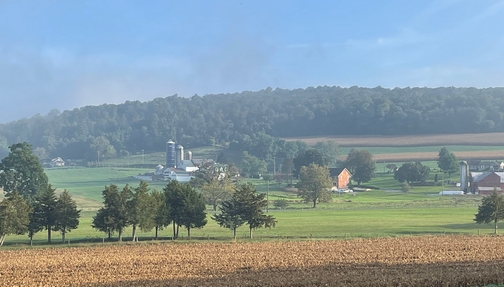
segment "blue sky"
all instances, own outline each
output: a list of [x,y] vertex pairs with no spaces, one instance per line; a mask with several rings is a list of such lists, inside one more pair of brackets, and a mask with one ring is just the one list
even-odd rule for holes
[[187,96],[281,87],[289,89],[323,85],[376,87],[414,87],[462,86],[489,87],[504,86],[504,1],[475,0],[449,0],[427,1],[414,0],[366,1],[360,0],[334,1],[288,1],[284,0],[202,1],[26,1],[0,0],[0,123],[40,114],[46,114],[52,109],[65,110],[83,106],[138,100],[144,101],[175,94]]

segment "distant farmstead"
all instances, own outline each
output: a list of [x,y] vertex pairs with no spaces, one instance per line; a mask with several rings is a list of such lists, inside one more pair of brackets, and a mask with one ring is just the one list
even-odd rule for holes
[[352,178],[352,174],[345,168],[330,168],[329,170],[331,178],[332,178],[333,182],[333,188],[334,190],[341,189],[346,189],[350,183],[350,179]]
[[65,166],[65,161],[60,157],[56,157],[51,160],[50,165],[52,167],[58,167]]

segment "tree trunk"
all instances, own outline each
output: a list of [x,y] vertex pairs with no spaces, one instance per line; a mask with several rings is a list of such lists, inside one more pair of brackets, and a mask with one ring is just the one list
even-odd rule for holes
[[50,245],[51,241],[51,226],[47,226],[48,234],[48,242]]
[[236,239],[236,228],[237,227],[233,228],[233,239]]
[[217,209],[217,203],[214,203],[213,206],[213,211],[216,211]]
[[6,235],[4,234],[0,236],[0,246],[4,246],[3,245]]
[[132,240],[134,243],[136,236],[136,224],[133,224],[132,229]]
[[118,232],[118,242],[122,242],[122,230],[121,228]]
[[155,240],[159,239],[158,238],[158,232],[159,228],[157,225],[155,228]]
[[315,198],[313,201],[313,208],[316,208],[317,199]]
[[253,232],[252,228],[249,228],[249,238],[252,239],[253,237]]
[[176,239],[178,239],[179,230],[179,226],[177,223],[176,230]]
[[33,240],[33,236],[29,236],[29,242],[30,246],[32,246]]
[[494,222],[495,226],[494,224],[494,234],[498,234],[498,224],[496,219]]
[[190,241],[191,237],[191,232],[190,234],[191,228],[189,227],[187,228],[188,234],[188,238]]
[[173,221],[172,225],[173,229],[173,233],[172,240],[175,240],[176,238],[175,239],[176,233],[175,221],[174,223]]
[[108,234],[108,240],[112,239],[111,238],[111,232],[109,229]]
[[62,243],[65,243],[65,237],[66,233],[64,228],[62,231]]

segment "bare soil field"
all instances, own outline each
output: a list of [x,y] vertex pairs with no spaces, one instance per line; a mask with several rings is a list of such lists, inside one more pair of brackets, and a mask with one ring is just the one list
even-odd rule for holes
[[486,146],[497,145],[504,145],[504,133],[480,133],[476,134],[440,134],[420,135],[398,136],[384,136],[380,135],[366,136],[334,136],[312,137],[284,138],[287,141],[293,141],[300,140],[307,143],[309,145],[313,145],[321,141],[334,141],[343,147],[348,146],[353,147],[364,146],[372,146],[376,147],[381,146],[391,147],[398,146],[412,146],[447,145],[482,145]]
[[481,236],[426,236],[422,237],[411,237],[345,240],[339,241],[320,241],[245,243],[197,243],[191,244],[163,243],[108,245],[89,247],[6,250],[0,252],[0,286],[241,286],[479,286],[504,282],[504,245],[501,237]]

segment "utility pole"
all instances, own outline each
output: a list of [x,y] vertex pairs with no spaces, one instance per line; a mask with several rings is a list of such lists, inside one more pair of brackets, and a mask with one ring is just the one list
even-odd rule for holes
[[144,149],[142,149],[142,166],[144,163]]

